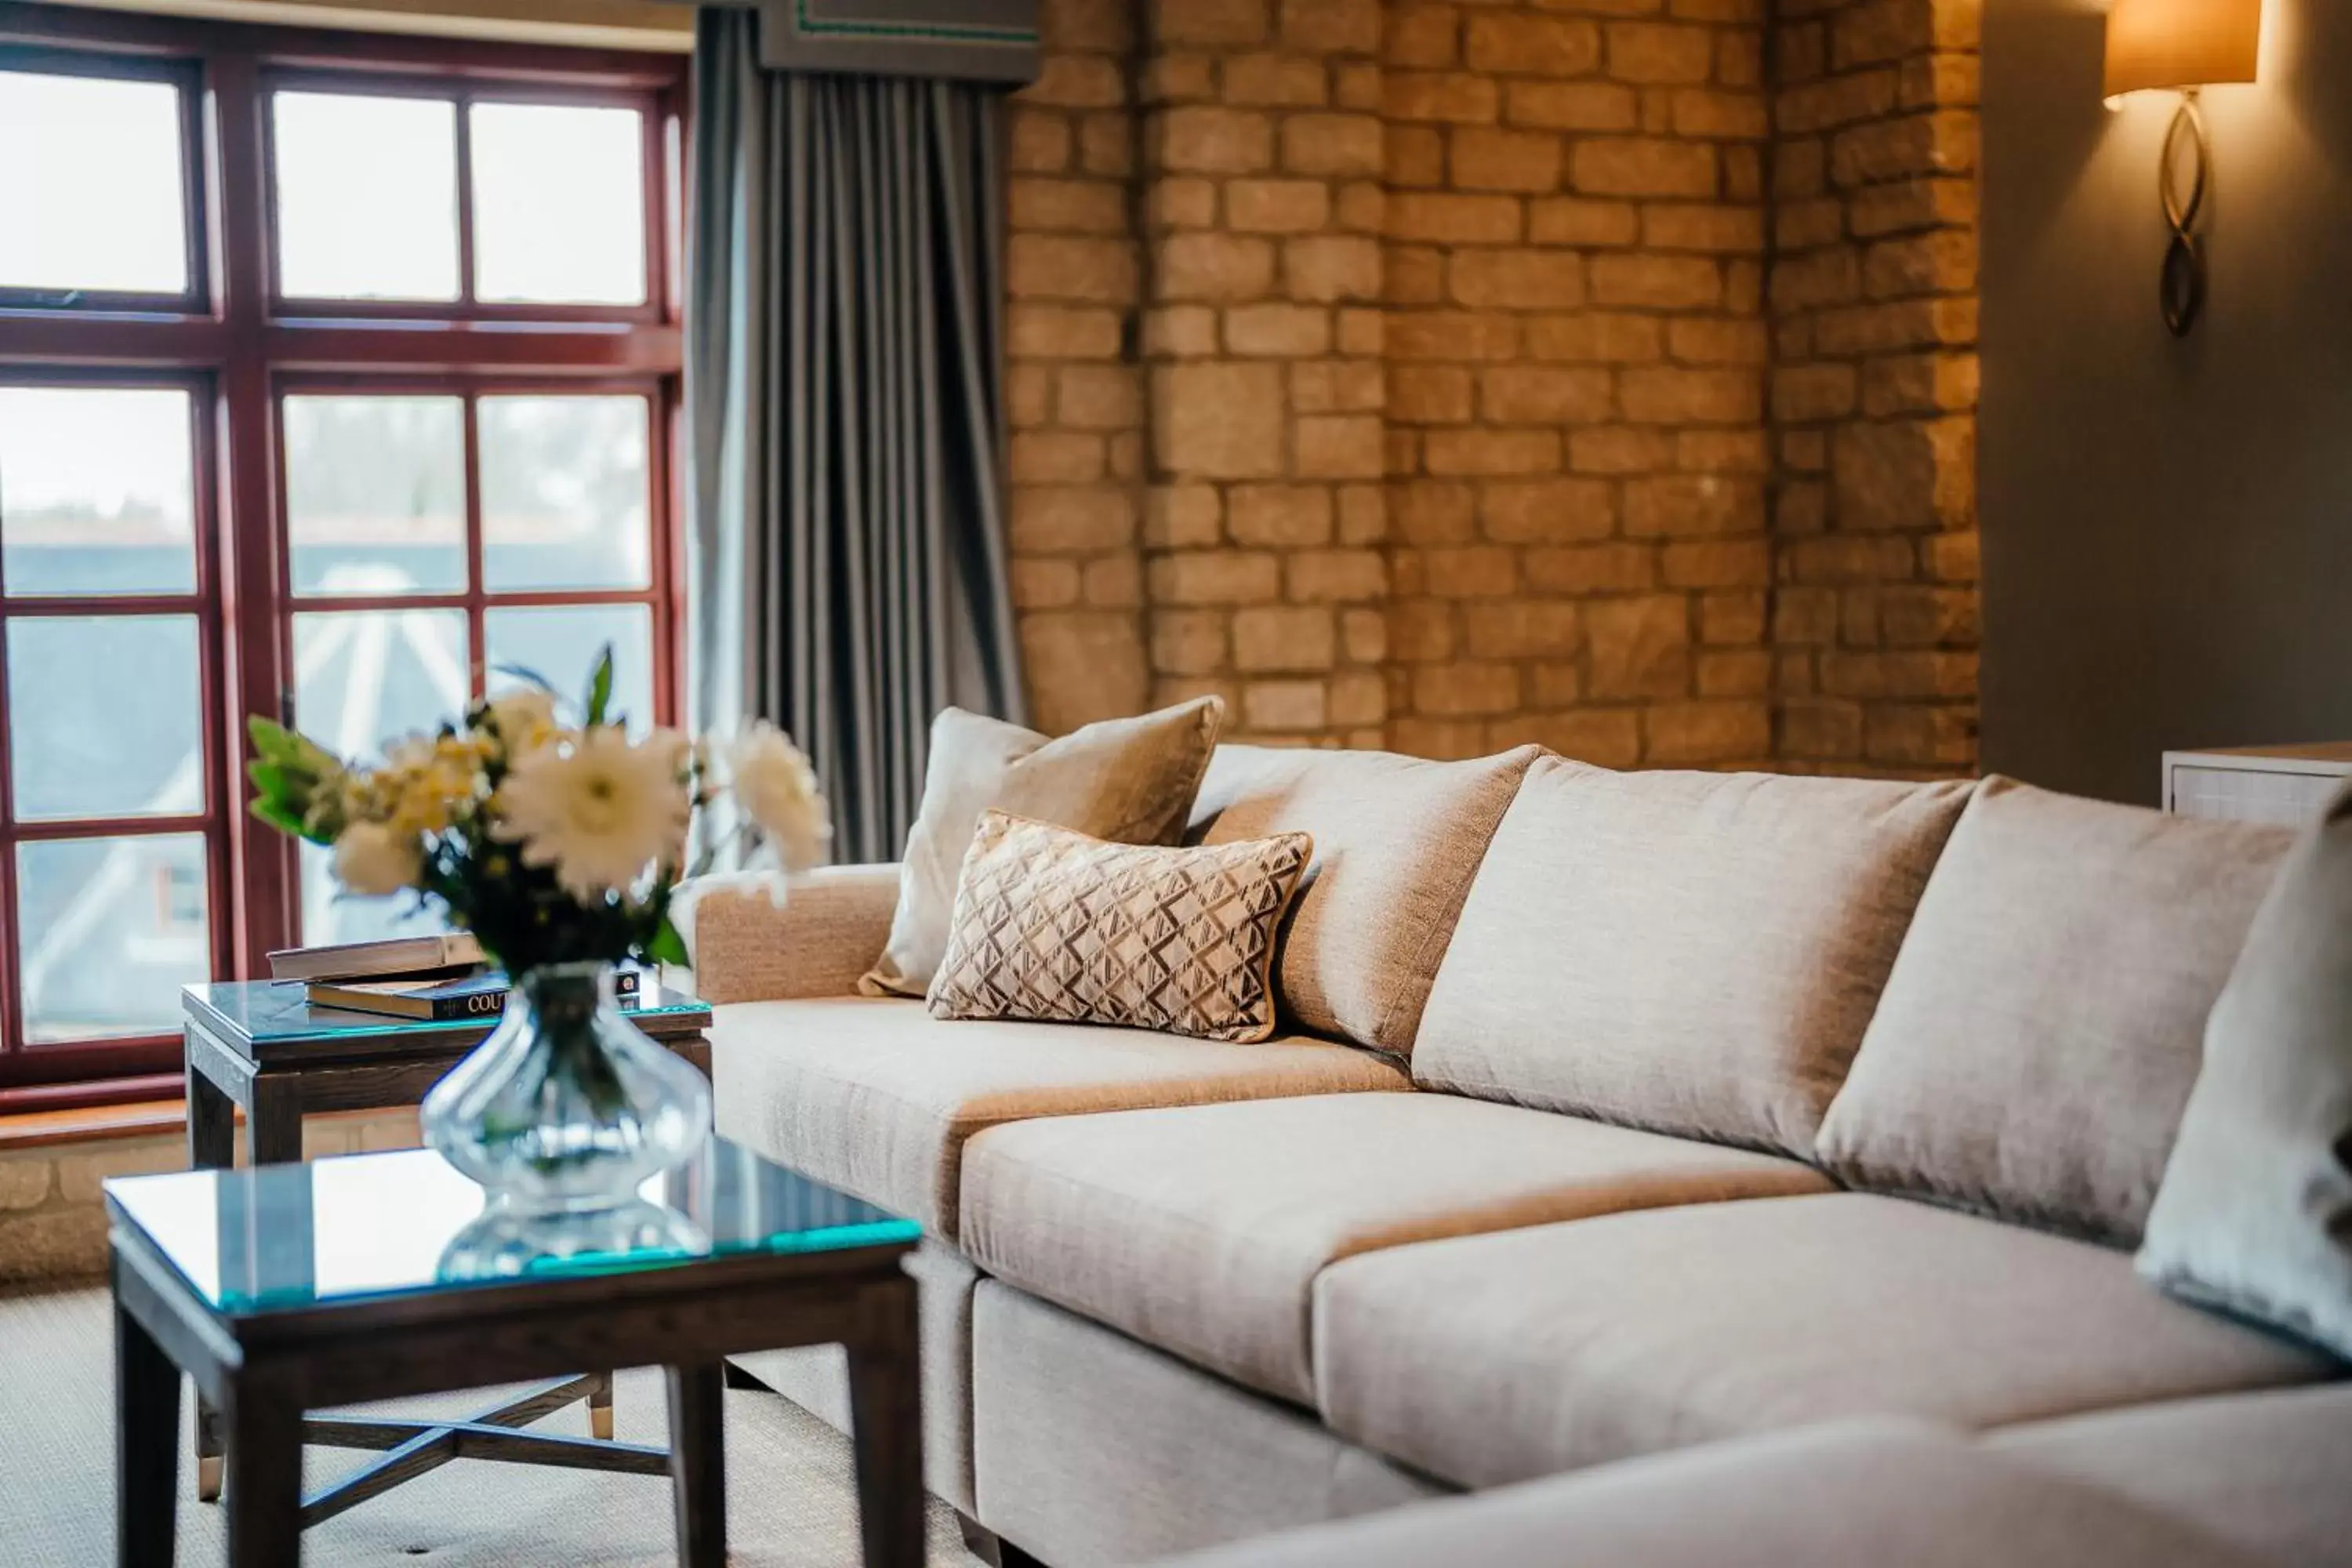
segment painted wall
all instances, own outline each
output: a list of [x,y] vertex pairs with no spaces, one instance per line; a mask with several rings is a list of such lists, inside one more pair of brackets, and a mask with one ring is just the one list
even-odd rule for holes
[[2262,82],[2206,94],[2219,166],[2209,221],[2212,297],[2194,337],[2177,342],[2158,319],[2155,285],[2167,234],[2156,196],[2156,164],[2175,100],[2144,93],[2112,113],[2101,103],[2102,6],[2097,0],[1991,0],[1985,27],[1981,497],[1986,611],[1982,749],[1984,766],[2055,787],[2153,804],[2165,748],[2352,738],[2352,6],[2342,0],[2269,0]]

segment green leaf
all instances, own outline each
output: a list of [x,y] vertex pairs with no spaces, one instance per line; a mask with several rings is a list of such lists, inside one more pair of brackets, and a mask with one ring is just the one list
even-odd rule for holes
[[247,718],[247,731],[257,752],[264,759],[283,764],[297,763],[302,754],[299,738],[279,723],[257,713]]
[[247,806],[250,814],[258,820],[289,835],[299,838],[307,837],[301,817],[276,800],[264,797],[252,800]]
[[673,964],[683,967],[691,966],[691,957],[681,934],[673,921],[666,916],[653,936],[646,944],[645,955],[648,961],[662,964]]
[[602,650],[591,676],[584,708],[586,727],[604,725],[613,687],[614,658],[613,645],[607,643]]
[[257,760],[248,763],[246,770],[247,777],[263,797],[289,805],[298,800],[302,793],[289,778],[281,765],[264,760]]

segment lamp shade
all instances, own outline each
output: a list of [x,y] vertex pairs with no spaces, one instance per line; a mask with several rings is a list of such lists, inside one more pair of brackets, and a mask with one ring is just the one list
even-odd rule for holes
[[2256,79],[2263,0],[2116,0],[2106,21],[2105,90],[2108,97],[2147,89],[2182,89]]

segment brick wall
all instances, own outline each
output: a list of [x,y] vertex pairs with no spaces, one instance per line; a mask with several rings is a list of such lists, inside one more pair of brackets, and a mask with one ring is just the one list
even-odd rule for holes
[[1379,745],[1385,738],[1385,598],[1381,273],[1382,127],[1380,116],[1380,0],[1160,0],[1147,8],[1143,184],[1147,290],[1141,341],[1150,369],[1144,538],[1150,648],[1156,701],[1213,689],[1227,697],[1234,732],[1255,740]]
[[1976,762],[1979,611],[1975,483],[1978,63],[1980,0],[1779,0],[1774,26],[1777,258],[1772,279],[1779,575],[1773,630],[1782,704],[1780,756],[1784,765],[1839,772],[1968,773]]
[[1136,31],[1130,7],[1116,0],[1046,0],[1040,9],[1046,58],[1041,79],[1015,98],[1009,119],[1006,232],[1010,526],[1013,593],[1034,722],[1051,732],[1148,707],[1139,532],[1144,413],[1140,367],[1132,350],[1133,315],[1140,301],[1141,261],[1134,186],[1138,134],[1132,102]]
[[1391,7],[1387,32],[1389,396],[1394,594],[1391,610],[1392,743],[1429,754],[1470,754],[1531,739],[1607,765],[1761,763],[1772,752],[1766,595],[1771,574],[1766,499],[1763,142],[1767,130],[1759,0],[1546,0],[1541,5],[1405,4]]
[[1010,386],[1016,586],[1036,715],[1050,729],[1207,689],[1226,695],[1240,735],[1459,755],[1533,739],[1603,763],[1962,772],[1974,763],[1974,0],[1048,0],[1045,78],[1019,99],[1012,125]]

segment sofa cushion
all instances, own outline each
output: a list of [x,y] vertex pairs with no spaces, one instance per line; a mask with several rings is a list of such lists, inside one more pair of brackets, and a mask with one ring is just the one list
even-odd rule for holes
[[2300,838],[2254,921],[2234,971],[2208,1020],[2201,1066],[2149,1217],[2139,1265],[2142,1273],[2178,1296],[2298,1333],[2352,1361],[2352,790],[2346,791]]
[[1317,1279],[1313,1330],[1319,1407],[1339,1433],[1463,1486],[1486,1486],[1715,1439],[1858,1415],[1909,1415],[1973,1429],[2125,1404],[2317,1379],[2328,1370],[2313,1353],[2168,1300],[2137,1279],[2126,1254],[1900,1199],[1840,1194],[1621,1215],[1372,1253],[1334,1264]]
[[1164,1568],[1427,1568],[1431,1564],[1473,1564],[1485,1568],[2251,1568],[2255,1562],[2156,1509],[1973,1448],[1951,1434],[1907,1422],[1856,1422],[1753,1439],[1415,1506],[1394,1515],[1351,1521],[1186,1557]]
[[886,945],[859,985],[866,994],[924,994],[945,951],[961,868],[982,812],[991,806],[1121,843],[1171,844],[1180,836],[1223,721],[1223,700],[1208,696],[1144,715],[1101,721],[1056,738],[951,706],[936,716],[930,731],[923,796],[901,858],[899,896]]
[[1861,1039],[1921,889],[1966,797],[1968,785],[1681,773],[1613,773],[1549,756],[1531,768],[1477,875],[1424,1015],[1413,1069],[1423,1086],[1811,1157],[1815,1131]]
[[1258,1043],[1273,1037],[1276,1023],[1272,973],[1278,927],[1308,863],[1312,841],[1299,833],[1220,846],[1126,846],[992,810],[983,813],[965,863],[948,946],[927,997],[929,1011],[939,1018],[1005,1018],[1110,1024],[1216,1040]]
[[1297,1037],[1247,1045],[1193,1040],[1117,1027],[1017,1022],[945,1022],[930,1018],[920,1001],[846,997],[733,1005],[715,1009],[711,1036],[718,1131],[816,1178],[918,1221],[933,1234],[953,1239],[959,1164],[965,1139],[983,1128],[1023,1118],[1288,1095],[1411,1089],[1398,1066],[1356,1047]]
[[2195,819],[2062,795],[1995,777],[1981,785],[1939,860],[1853,1068],[1822,1129],[1819,1155],[1854,1186],[1923,1194],[1990,1214],[2128,1244],[2138,1238],[2200,1064],[2202,1028],[2293,834],[2284,829]]
[[1991,1435],[1987,1443],[2011,1458],[2095,1483],[2173,1514],[2218,1537],[2276,1562],[2308,1568],[2352,1568],[2352,1488],[2345,1485],[2352,1457],[2352,1383],[2161,1404],[2010,1428]]
[[1794,1162],[1512,1107],[1441,1095],[1360,1094],[1053,1119],[997,1127],[971,1140],[964,1155],[959,1235],[967,1252],[989,1273],[1252,1386],[1307,1405],[1315,1400],[1307,1321],[1310,1286],[1318,1271],[1340,1258],[1411,1242],[1661,1205],[1823,1191],[1830,1185],[1816,1171]]
[[1226,746],[1216,751],[1193,806],[1193,837],[1215,845],[1297,830],[1312,836],[1317,857],[1286,923],[1276,966],[1280,999],[1299,1026],[1396,1053],[1412,1050],[1429,988],[1486,846],[1538,749],[1531,746],[1474,761],[1439,763],[1387,753]]

